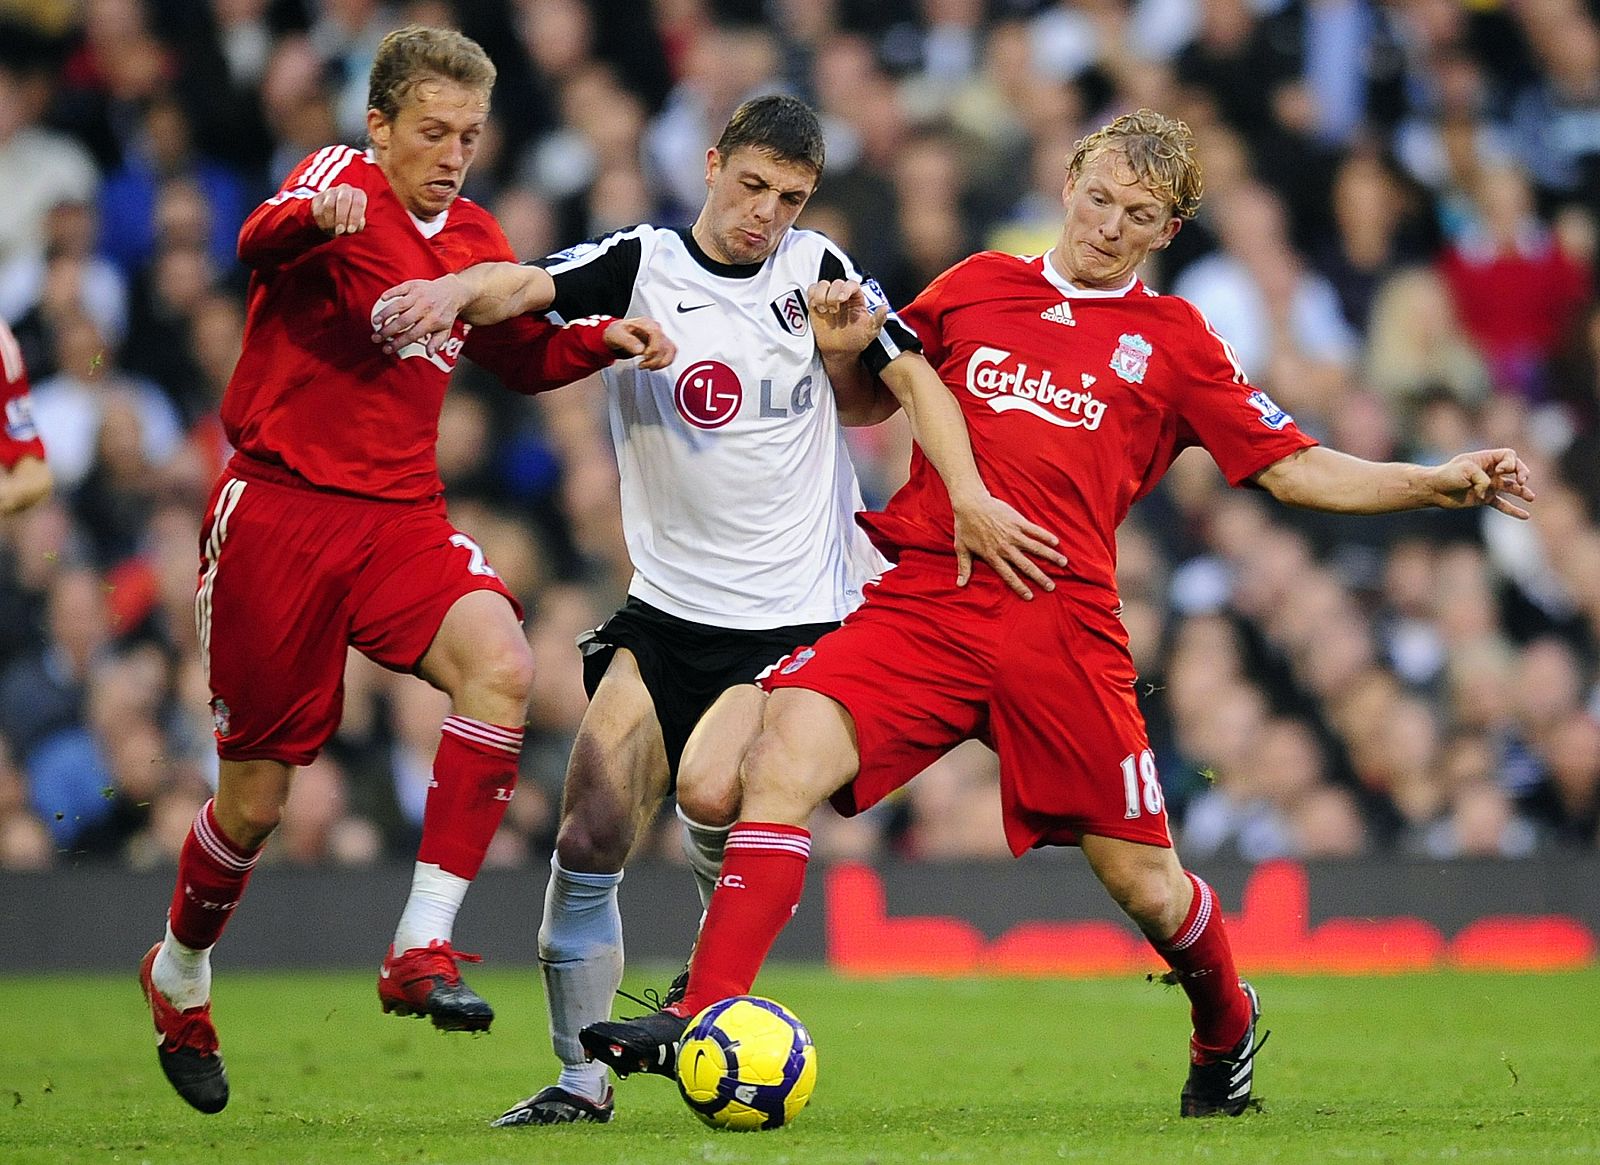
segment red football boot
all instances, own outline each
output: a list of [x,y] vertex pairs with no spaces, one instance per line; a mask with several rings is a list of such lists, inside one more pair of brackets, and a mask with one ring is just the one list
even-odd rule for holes
[[151,1011],[157,1036],[157,1056],[163,1072],[180,1097],[202,1113],[215,1114],[225,1107],[229,1098],[228,1078],[219,1050],[218,1038],[210,1016],[210,1003],[181,1011],[168,1001],[152,982],[152,967],[161,944],[157,942],[144,957],[140,966],[140,982]]
[[397,956],[391,945],[379,971],[378,991],[383,1011],[403,1016],[426,1017],[441,1031],[487,1031],[495,1015],[489,1004],[463,982],[457,966],[457,961],[480,962],[481,956],[457,952],[446,940],[434,940],[426,947],[412,948]]

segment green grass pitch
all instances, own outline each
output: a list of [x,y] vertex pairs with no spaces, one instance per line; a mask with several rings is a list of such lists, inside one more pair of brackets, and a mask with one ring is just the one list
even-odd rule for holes
[[[1236,1162],[1586,1161],[1600,1159],[1600,971],[1543,975],[1436,974],[1383,978],[1261,978],[1267,1043],[1256,1079],[1265,1110],[1233,1120],[1181,1121],[1176,1117],[1188,1015],[1181,994],[1137,979],[846,982],[816,970],[774,968],[760,985],[806,1020],[820,1050],[819,1086],[811,1105],[790,1128],[758,1134],[714,1133],[699,1124],[666,1081],[648,1076],[620,1084],[618,1117],[608,1126],[490,1130],[485,1121],[554,1077],[534,973],[478,969],[471,980],[500,1010],[488,1037],[442,1036],[420,1021],[381,1016],[369,974],[230,974],[222,960],[215,1004],[234,1089],[229,1109],[211,1118],[183,1106],[160,1075],[132,964],[125,976],[0,977],[9,1016],[0,1032],[0,1161],[7,1165],[398,1162],[410,1165],[763,1162],[821,1163]],[[671,969],[629,973],[633,986],[666,980]]]

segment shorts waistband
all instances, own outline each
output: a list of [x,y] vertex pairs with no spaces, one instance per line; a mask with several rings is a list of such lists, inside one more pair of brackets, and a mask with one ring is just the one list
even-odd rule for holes
[[224,472],[250,482],[268,484],[312,494],[325,499],[362,504],[401,507],[439,504],[441,495],[419,498],[387,498],[338,490],[313,483],[287,467],[261,459],[236,449],[225,468]]

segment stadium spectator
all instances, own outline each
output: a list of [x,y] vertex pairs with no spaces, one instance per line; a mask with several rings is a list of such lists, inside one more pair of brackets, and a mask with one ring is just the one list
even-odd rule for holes
[[[1018,502],[1063,532],[1067,585],[1026,607],[981,575],[962,591],[948,581],[948,516],[924,458],[915,456],[911,480],[883,512],[862,519],[896,564],[843,626],[763,678],[770,697],[760,732],[740,764],[744,798],[693,957],[684,998],[641,1020],[594,1023],[581,1034],[585,1050],[618,1072],[674,1073],[673,1050],[692,1016],[712,1002],[748,992],[774,940],[797,909],[809,855],[807,820],[824,799],[847,811],[871,806],[965,738],[993,741],[999,754],[1006,840],[1015,855],[1039,845],[1076,844],[1118,905],[1137,923],[1190,998],[1195,1029],[1180,1110],[1184,1116],[1239,1115],[1249,1106],[1259,1001],[1237,974],[1221,913],[1207,884],[1183,868],[1172,849],[1159,778],[1133,693],[1136,678],[1116,609],[1114,533],[1135,497],[1152,487],[1183,445],[1203,445],[1234,485],[1250,482],[1292,505],[1346,513],[1487,507],[1526,518],[1528,467],[1508,448],[1465,453],[1438,467],[1369,462],[1319,446],[1248,379],[1229,349],[1191,304],[1145,292],[1137,270],[1194,212],[1202,193],[1194,140],[1186,125],[1144,109],[1081,139],[1067,168],[1060,241],[1045,257],[979,254],[941,278],[905,312],[968,420],[975,455]],[[871,339],[881,324],[858,287],[848,300],[812,295],[814,326]],[[1043,393],[1046,373],[1058,373],[1064,389]]]
[[1547,366],[1591,296],[1591,272],[1560,250],[1546,227],[1537,218],[1526,175],[1513,166],[1485,166],[1478,174],[1472,191],[1474,215],[1471,225],[1444,251],[1439,265],[1465,329],[1486,356],[1497,392],[1514,393],[1537,403],[1548,397]]
[[[52,79],[39,61],[15,60],[8,50],[0,53],[0,182],[6,191],[6,214],[0,217],[0,264],[8,261],[35,244],[49,210],[63,202],[92,202],[101,183],[92,158],[79,142],[39,124],[52,88]],[[14,43],[15,30],[0,24],[0,41]]]
[[1437,273],[1427,268],[1414,268],[1394,274],[1379,287],[1370,311],[1363,364],[1365,378],[1400,418],[1410,420],[1429,402],[1443,396],[1468,407],[1480,404],[1491,392],[1489,370],[1480,352],[1461,326],[1448,287]]
[[1306,269],[1290,247],[1282,204],[1267,188],[1257,185],[1244,185],[1223,195],[1215,214],[1222,250],[1193,264],[1172,284],[1173,293],[1193,302],[1229,341],[1247,374],[1261,378],[1278,358],[1299,356],[1315,363],[1348,365],[1356,353],[1356,336],[1345,321],[1333,289],[1320,275]]
[[1332,231],[1324,231],[1312,248],[1313,263],[1337,294],[1346,323],[1358,332],[1365,332],[1379,288],[1403,265],[1423,260],[1427,253],[1414,237],[1415,202],[1385,158],[1369,149],[1349,153],[1334,174],[1331,213]]

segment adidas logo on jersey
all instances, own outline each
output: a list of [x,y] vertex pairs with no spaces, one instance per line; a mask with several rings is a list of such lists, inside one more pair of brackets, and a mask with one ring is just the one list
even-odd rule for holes
[[1065,300],[1040,313],[1040,318],[1047,321],[1075,327],[1077,323],[1071,311],[1070,301]]

